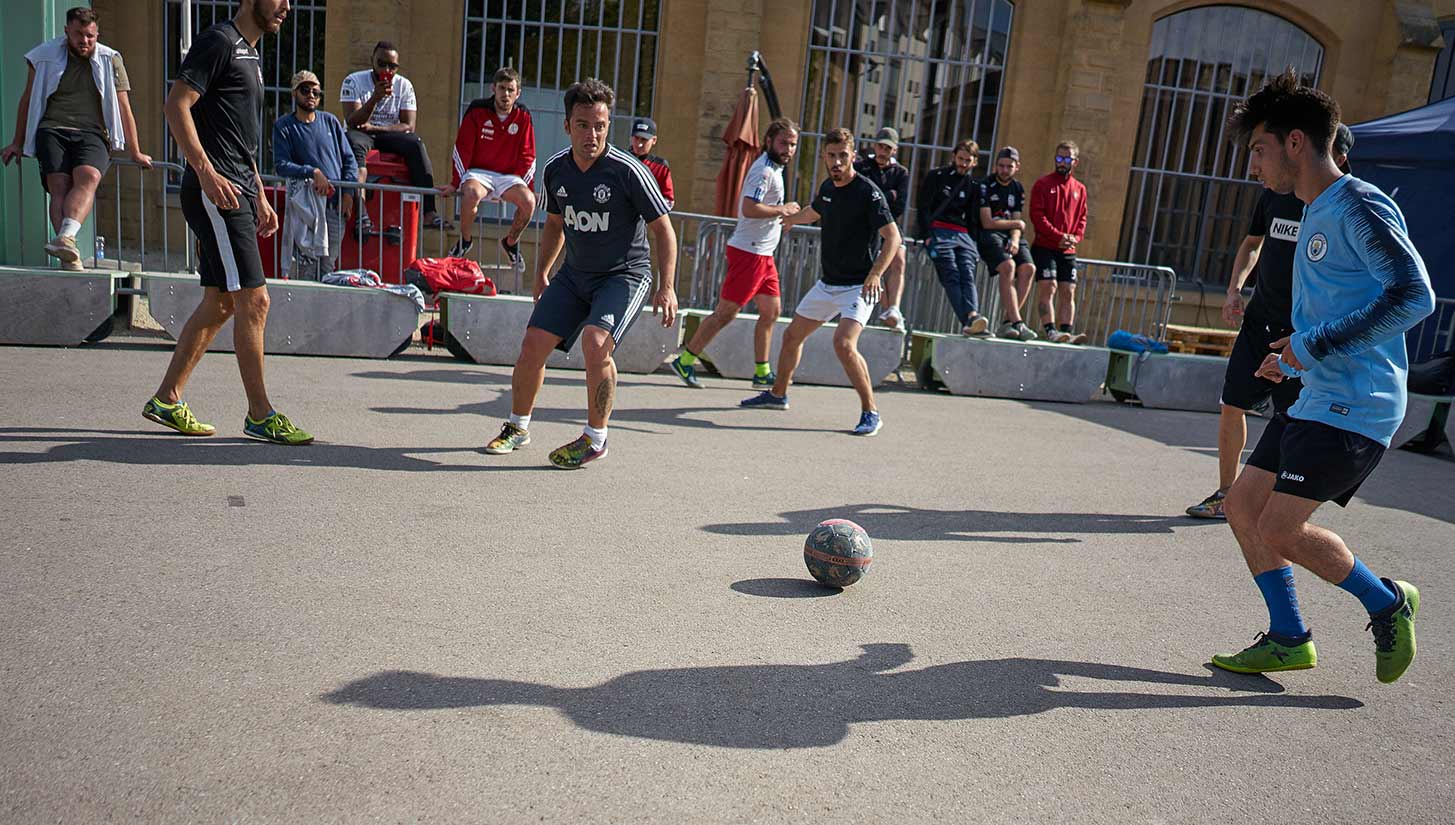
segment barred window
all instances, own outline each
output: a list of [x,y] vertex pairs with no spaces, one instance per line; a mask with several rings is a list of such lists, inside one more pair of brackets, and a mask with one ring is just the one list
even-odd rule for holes
[[562,94],[573,82],[593,76],[611,85],[617,96],[612,134],[619,144],[628,145],[630,118],[652,114],[659,20],[659,0],[466,0],[460,103],[461,117],[471,100],[489,95],[492,76],[500,67],[511,66],[522,74],[520,102],[529,107],[536,123],[537,156],[541,161],[567,146],[568,140],[562,129],[548,126],[565,121]]
[[[276,118],[293,110],[292,94],[288,84],[294,73],[308,68],[323,79],[325,50],[325,0],[292,0],[286,21],[278,35],[264,35],[258,45],[264,82],[264,100],[258,169],[265,174],[272,171],[271,127]],[[182,29],[182,0],[164,0],[164,97],[168,94],[179,73],[182,60],[180,49],[180,33]],[[191,0],[193,36],[217,24],[236,17],[240,3],[236,0]],[[164,123],[166,160],[179,163],[183,160]]]
[[1317,85],[1324,51],[1318,42],[1296,25],[1276,15],[1246,7],[1208,6],[1177,13],[1154,22],[1141,115],[1119,245],[1119,259],[1173,267],[1184,280],[1226,285],[1233,261],[1262,187],[1248,176],[1247,147],[1233,143],[1226,123],[1235,105],[1287,67],[1294,67],[1305,85]]
[[947,164],[953,145],[966,138],[974,139],[982,146],[980,170],[984,170],[994,148],[1014,7],[1010,0],[815,0],[807,61],[800,154],[796,160],[795,198],[806,203],[824,175],[819,157],[823,134],[837,127],[849,128],[859,139],[870,140],[881,127],[894,127],[900,134],[899,162],[908,168],[911,178],[911,206],[916,202],[913,191],[922,176],[934,167]]

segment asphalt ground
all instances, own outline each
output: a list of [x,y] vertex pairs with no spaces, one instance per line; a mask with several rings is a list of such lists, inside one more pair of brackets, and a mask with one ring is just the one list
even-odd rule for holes
[[[183,439],[139,417],[170,353],[165,345],[110,341],[91,349],[0,348],[0,822],[1024,822],[1121,823],[1453,821],[1455,462],[1392,451],[1347,510],[1327,505],[1314,520],[1339,532],[1377,573],[1411,580],[1423,591],[1418,660],[1397,685],[1377,684],[1367,619],[1352,596],[1299,572],[1300,597],[1320,650],[1319,668],[1270,678],[1234,676],[1204,666],[1210,653],[1240,649],[1267,625],[1263,606],[1227,527],[1180,516],[1215,485],[1215,416],[1115,406],[1032,404],[888,388],[879,397],[886,428],[873,440],[848,436],[858,411],[849,389],[794,387],[791,412],[736,410],[747,384],[709,379],[710,389],[689,391],[668,374],[622,377],[607,458],[575,473],[549,468],[545,453],[579,433],[585,396],[581,373],[551,371],[524,451],[499,458],[479,452],[508,410],[509,371],[420,355],[389,361],[270,357],[269,388],[278,407],[320,438],[312,447],[282,448],[242,439],[243,396],[231,355],[207,354],[186,395],[199,416],[220,426],[214,439]],[[825,517],[853,518],[873,536],[876,562],[863,582],[839,593],[814,586],[802,565],[802,537]]]

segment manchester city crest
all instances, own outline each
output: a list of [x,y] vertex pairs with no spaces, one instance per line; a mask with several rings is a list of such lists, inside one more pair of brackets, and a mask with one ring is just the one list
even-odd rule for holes
[[1316,233],[1310,239],[1306,248],[1306,253],[1309,260],[1313,262],[1317,262],[1323,259],[1328,252],[1327,239],[1323,233]]

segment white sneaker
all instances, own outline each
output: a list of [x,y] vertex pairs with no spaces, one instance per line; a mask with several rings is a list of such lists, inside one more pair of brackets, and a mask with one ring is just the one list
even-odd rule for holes
[[902,327],[904,317],[897,306],[892,306],[879,313],[878,320],[887,327],[893,329],[898,329]]
[[999,331],[999,337],[1004,339],[1017,340],[1023,340],[1019,329],[1014,323],[1008,322],[1004,322]]
[[975,316],[963,330],[963,334],[967,336],[978,336],[987,334],[989,327],[989,320],[984,316]]

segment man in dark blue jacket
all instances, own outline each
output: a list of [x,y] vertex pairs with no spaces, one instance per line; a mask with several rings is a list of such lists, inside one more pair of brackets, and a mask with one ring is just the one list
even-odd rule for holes
[[[855,170],[879,187],[886,199],[891,216],[899,223],[907,208],[909,195],[909,172],[896,158],[899,142],[898,132],[894,128],[884,127],[876,135],[872,153],[866,153],[855,165]],[[884,289],[880,298],[881,311],[878,316],[879,321],[890,328],[902,328],[903,316],[898,305],[903,295],[906,258],[905,246],[901,245],[885,274]]]
[[[290,179],[288,213],[283,219],[282,254],[293,260],[300,246],[293,271],[297,277],[316,280],[333,269],[339,255],[343,232],[342,215],[349,212],[353,196],[339,193],[329,180],[356,180],[357,163],[348,143],[346,130],[335,116],[318,108],[322,98],[322,87],[316,75],[305,69],[296,73],[292,80],[295,111],[278,118],[273,127],[274,168],[277,175]],[[320,206],[327,236],[324,246],[314,246],[315,213],[308,205]],[[308,249],[320,250],[326,247],[327,255],[311,254]]]

